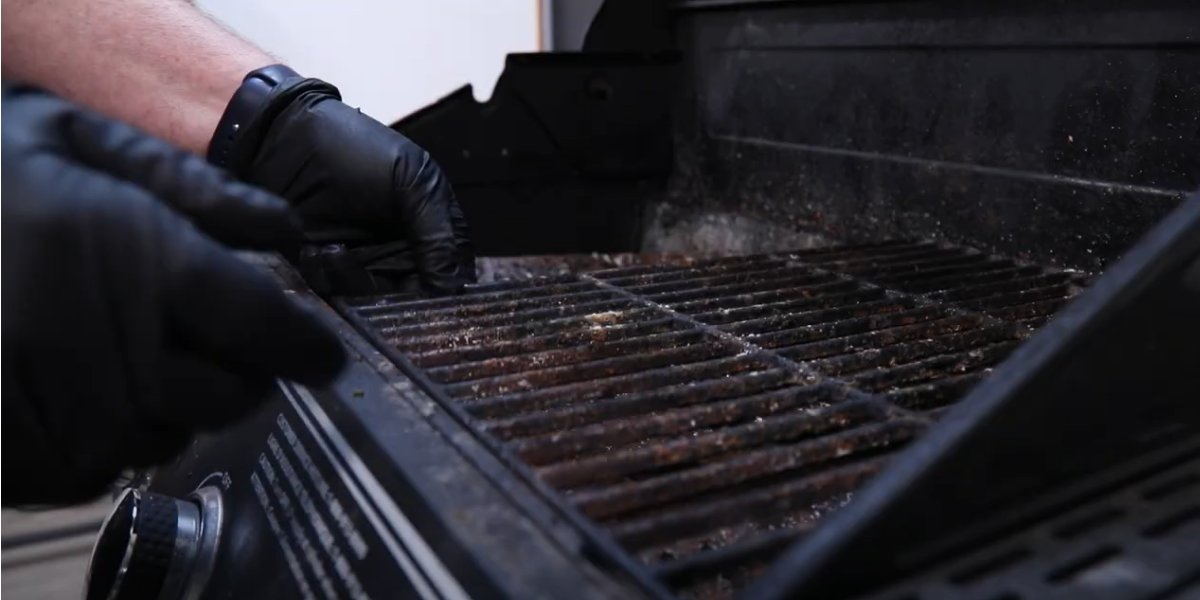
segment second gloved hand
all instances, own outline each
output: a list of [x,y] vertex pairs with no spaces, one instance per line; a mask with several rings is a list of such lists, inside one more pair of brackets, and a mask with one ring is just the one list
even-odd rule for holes
[[[238,177],[283,196],[296,206],[313,241],[341,242],[336,232],[350,230],[390,247],[389,254],[410,254],[423,288],[435,293],[450,293],[475,279],[474,258],[463,214],[446,177],[427,152],[397,132],[341,102],[337,88],[317,79],[292,78],[277,85],[255,117],[244,127],[230,153],[229,168]],[[379,289],[389,289],[383,281]]]

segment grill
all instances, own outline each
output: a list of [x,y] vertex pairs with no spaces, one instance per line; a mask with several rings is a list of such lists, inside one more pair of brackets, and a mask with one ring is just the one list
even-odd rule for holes
[[350,286],[412,274],[411,247],[397,244],[310,248],[308,269],[273,268],[299,299],[326,313],[352,350],[347,372],[327,390],[281,385],[279,402],[239,427],[205,439],[147,479],[149,490],[183,499],[201,485],[224,485],[232,544],[222,543],[208,597],[583,600],[699,598],[862,600],[1161,600],[1196,597],[1200,573],[1200,411],[1195,360],[1200,319],[1200,166],[1196,158],[1200,80],[1197,2],[982,2],[769,0],[547,1],[549,21],[569,20],[599,3],[579,50],[511,54],[485,103],[466,85],[391,125],[441,164],[470,226],[482,282],[456,297],[354,296]]
[[1041,267],[959,246],[921,241],[900,241],[715,259],[684,260],[480,285],[455,298],[421,299],[395,295],[346,299],[344,308],[363,326],[425,373],[449,408],[559,494],[556,500],[595,523],[681,597],[724,598],[756,577],[783,548],[807,534],[823,516],[848,502],[857,489],[886,465],[890,455],[910,442],[1089,282],[1086,274]]

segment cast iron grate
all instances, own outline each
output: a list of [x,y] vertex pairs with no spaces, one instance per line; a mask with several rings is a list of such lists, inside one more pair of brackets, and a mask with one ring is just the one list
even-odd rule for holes
[[725,598],[759,574],[780,550],[806,534],[823,515],[842,506],[867,479],[884,468],[889,456],[906,445],[1087,284],[1084,275],[1039,267],[965,248],[927,242],[892,243],[707,260],[684,266],[650,265],[479,286],[459,297],[431,299],[379,296],[345,301],[353,317],[422,370],[474,425],[519,457],[537,475],[683,597]]

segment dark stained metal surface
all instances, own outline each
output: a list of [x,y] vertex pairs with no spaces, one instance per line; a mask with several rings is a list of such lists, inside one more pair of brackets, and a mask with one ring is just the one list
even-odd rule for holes
[[886,466],[889,455],[908,444],[1086,284],[1084,274],[1049,270],[963,248],[924,242],[891,243],[706,260],[662,261],[590,272],[478,285],[460,297],[429,299],[386,295],[348,300],[345,305],[382,340],[403,354],[439,386],[443,400],[457,405],[477,429],[498,441],[683,597],[723,598],[750,581],[787,545],[805,535],[822,516],[846,503],[865,481]]
[[650,265],[664,265],[685,266],[694,264],[707,257],[696,253],[593,253],[589,254],[570,254],[499,257],[480,257],[476,260],[478,280],[482,283],[527,279],[550,276],[558,276],[605,269]]

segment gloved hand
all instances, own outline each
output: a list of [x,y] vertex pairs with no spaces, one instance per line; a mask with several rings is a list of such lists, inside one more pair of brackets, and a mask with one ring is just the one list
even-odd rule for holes
[[337,335],[313,314],[289,299],[272,279],[221,244],[260,250],[299,242],[299,221],[284,201],[240,183],[198,158],[38,90],[4,87],[2,112],[3,378],[4,438],[14,450],[4,454],[3,467],[13,483],[3,498],[4,506],[79,502],[97,496],[124,468],[149,466],[179,453],[194,432],[220,428],[260,406],[278,376],[316,386],[329,382],[342,368],[346,357]]
[[[391,266],[371,270],[368,278],[380,292],[403,286],[404,266],[415,264],[422,286],[433,293],[450,293],[475,279],[474,258],[463,213],[444,174],[428,153],[400,134],[341,102],[337,88],[320,80],[296,78],[279,83],[262,107],[244,126],[230,152],[228,168],[239,178],[279,194],[293,203],[303,218],[311,242],[348,243],[352,250],[342,255],[362,259],[380,254],[406,257],[389,262]],[[352,252],[353,245],[369,245],[367,239],[386,246],[382,251]]]

